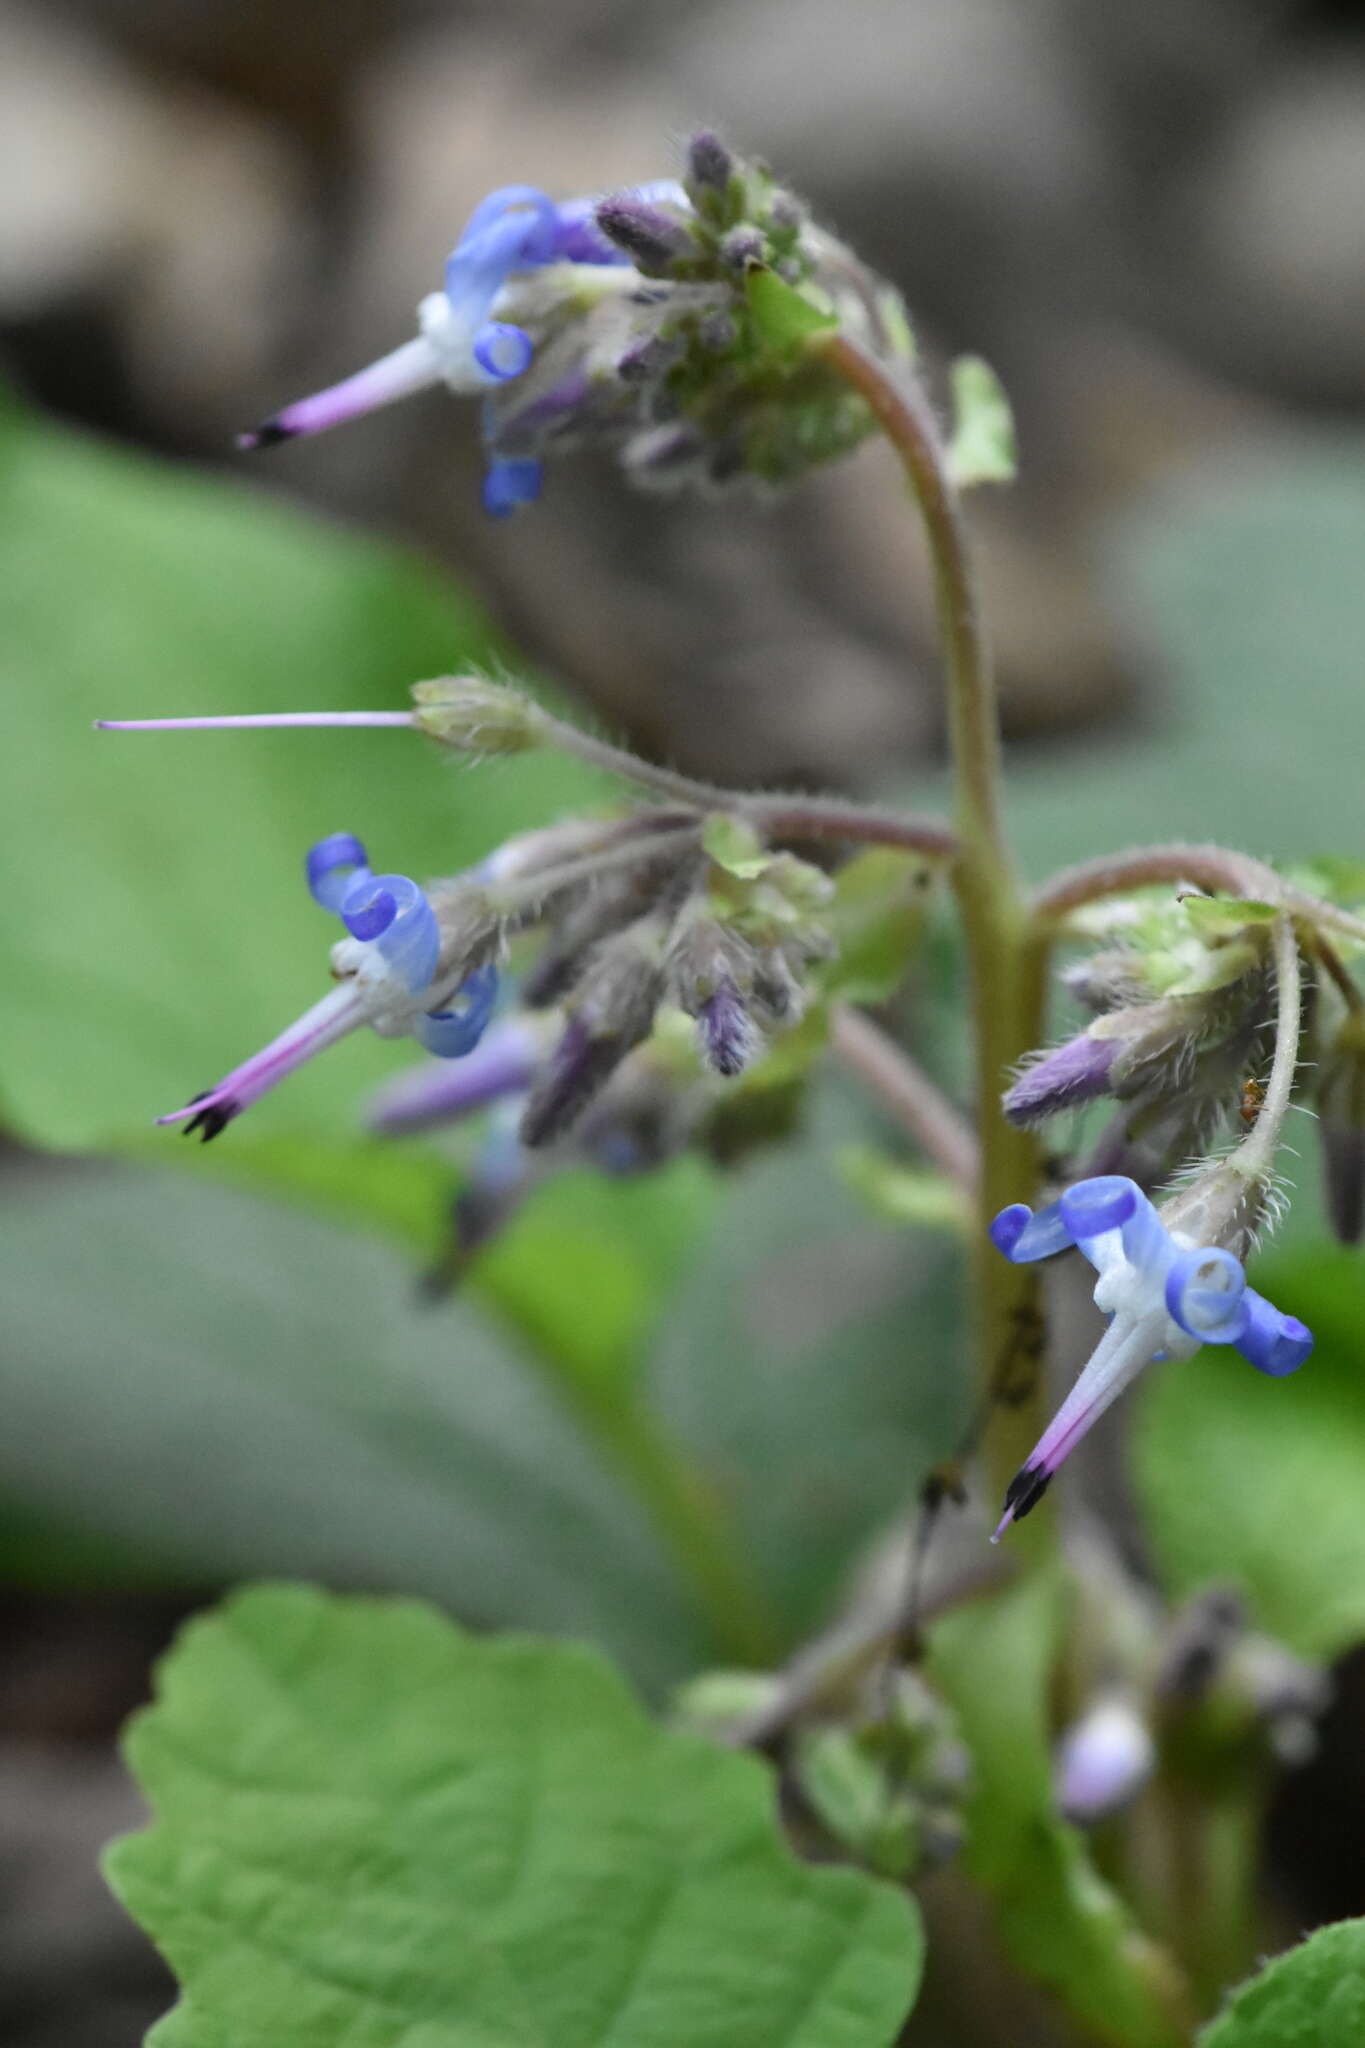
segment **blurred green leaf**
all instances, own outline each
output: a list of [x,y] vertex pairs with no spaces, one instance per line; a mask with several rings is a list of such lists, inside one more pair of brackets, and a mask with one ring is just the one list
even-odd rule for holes
[[1268,1963],[1257,1976],[1233,1993],[1222,2013],[1199,2035],[1199,2048],[1351,2048],[1365,2040],[1365,1919],[1353,1919],[1319,1929],[1300,1945]]
[[826,918],[838,939],[838,954],[822,974],[823,991],[855,1003],[878,1003],[893,995],[926,933],[934,873],[924,859],[890,848],[869,848],[844,864],[835,876],[833,901]]
[[905,1166],[871,1145],[849,1145],[840,1149],[836,1163],[845,1182],[881,1221],[914,1227],[948,1231],[964,1238],[972,1227],[971,1205],[963,1190],[944,1175],[927,1168]]
[[592,1451],[530,1359],[464,1299],[431,1311],[415,1305],[411,1275],[376,1242],[220,1188],[123,1170],[66,1169],[11,1187],[0,1230],[0,1289],[6,1304],[6,1343],[0,1361],[0,1493],[19,1522],[19,1562],[27,1578],[69,1573],[96,1541],[142,1563],[149,1578],[186,1585],[278,1570],[430,1594],[468,1618],[580,1632],[602,1642],[651,1685],[683,1676],[716,1652],[623,1479]]
[[1064,1618],[1064,1589],[1053,1574],[1038,1571],[1000,1596],[961,1609],[935,1623],[930,1640],[930,1670],[958,1714],[959,1731],[973,1758],[974,1772],[967,1805],[966,1870],[996,1901],[1002,1933],[1019,1967],[1051,1988],[1099,2039],[1126,2048],[1180,2048],[1189,2032],[1176,2018],[1181,1993],[1168,1964],[1095,1871],[1082,1836],[1058,1816],[1052,1793],[1047,1700]]
[[1359,652],[1365,641],[1365,441],[1336,430],[1327,435],[1275,436],[1241,444],[1235,459],[1217,453],[1151,493],[1104,538],[1104,565],[1115,612],[1163,687],[1144,719],[1049,757],[1026,754],[1010,763],[1009,815],[1017,844],[1031,874],[1133,843],[1210,839],[1276,859],[1358,853],[1361,847],[1359,757],[1365,734]]
[[859,1551],[913,1500],[921,1477],[961,1436],[968,1397],[961,1368],[960,1261],[954,1243],[876,1227],[839,1175],[835,1154],[858,1126],[849,1107],[827,1088],[813,1093],[810,1127],[800,1138],[749,1160],[726,1179],[698,1251],[662,1321],[648,1380],[662,1416],[728,1505],[763,1584],[794,1637],[820,1623]]
[[657,1172],[619,1180],[585,1169],[558,1175],[538,1189],[516,1221],[480,1255],[470,1279],[483,1301],[540,1350],[551,1354],[578,1399],[593,1409],[614,1404],[642,1367],[648,1343],[705,1227],[712,1201],[712,1179],[700,1158],[686,1157]]
[[[423,876],[470,864],[509,833],[601,797],[606,784],[581,765],[539,752],[471,769],[403,731],[96,734],[95,717],[402,706],[413,681],[490,657],[489,629],[477,610],[427,569],[237,486],[131,456],[51,428],[26,423],[13,433],[0,477],[0,671],[8,713],[0,785],[7,871],[27,878],[0,905],[9,986],[0,1019],[0,1087],[10,1125],[38,1145],[90,1149],[119,1145],[263,1043],[324,991],[336,924],[310,903],[301,872],[306,847],[330,830],[356,830],[381,865]],[[406,1054],[364,1034],[292,1078],[193,1163],[209,1175],[229,1149],[243,1155],[286,1135],[295,1148],[350,1135],[364,1088]],[[349,1169],[355,1199],[364,1173],[355,1159]]]
[[127,1749],[157,1818],[108,1854],[110,1881],[182,1977],[184,1997],[149,2038],[161,2048],[226,2048],[269,2040],[273,2048],[386,2048],[400,2036],[431,2048],[598,2048],[888,2048],[916,1993],[923,1942],[912,1902],[857,1871],[802,1866],[781,1841],[767,1766],[651,1724],[611,1669],[585,1650],[518,1639],[474,1641],[419,1604],[333,1599],[301,1586],[253,1588],[187,1629],[160,1671],[157,1703],[135,1720]]
[[986,483],[1010,483],[1018,473],[1014,421],[1008,398],[996,374],[982,358],[967,355],[954,361],[950,371],[953,406],[953,423],[947,453],[949,472],[960,489]]
[[1171,1593],[1178,1596],[1213,1578],[1239,1580],[1251,1596],[1258,1624],[1306,1657],[1332,1657],[1365,1635],[1365,1388],[1361,1255],[1341,1247],[1314,1242],[1261,1257],[1252,1275],[1258,1290],[1313,1329],[1316,1350],[1298,1373],[1285,1380],[1266,1379],[1227,1347],[1208,1347],[1191,1363],[1159,1369],[1139,1405],[1134,1440],[1135,1473],[1155,1553]]

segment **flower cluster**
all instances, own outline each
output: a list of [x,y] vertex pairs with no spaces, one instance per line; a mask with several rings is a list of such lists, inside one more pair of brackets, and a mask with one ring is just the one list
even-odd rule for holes
[[1094,1302],[1110,1317],[1109,1328],[1038,1444],[1008,1488],[995,1539],[1037,1505],[1063,1461],[1096,1421],[1150,1362],[1191,1357],[1205,1343],[1231,1344],[1258,1370],[1276,1378],[1292,1372],[1309,1356],[1313,1339],[1303,1323],[1281,1313],[1247,1285],[1241,1261],[1265,1193],[1229,1161],[1194,1182],[1159,1213],[1133,1181],[1120,1176],[1100,1176],[1076,1183],[1057,1201],[1034,1213],[1020,1203],[1002,1210],[990,1228],[993,1243],[1015,1264],[1041,1259],[1075,1245],[1097,1270]]
[[417,337],[339,385],[288,406],[240,441],[258,448],[325,429],[434,384],[483,399],[486,511],[502,517],[540,494],[545,456],[589,441],[613,445],[634,479],[652,485],[779,484],[858,443],[873,425],[870,410],[801,345],[805,329],[834,319],[883,357],[908,361],[912,345],[902,303],[760,166],[740,162],[710,133],[689,147],[684,179],[559,204],[532,186],[511,186],[492,192],[476,207],[446,264],[444,287],[420,302]]
[[[510,839],[472,871],[421,887],[406,875],[371,873],[363,844],[350,834],[333,834],[308,851],[304,873],[315,902],[341,919],[347,935],[332,948],[331,969],[338,986],[270,1044],[180,1111],[162,1118],[208,1139],[299,1065],[363,1025],[386,1037],[413,1036],[440,1064],[387,1089],[372,1114],[375,1127],[390,1131],[428,1126],[504,1100],[517,1106],[516,1144],[525,1153],[556,1145],[573,1130],[582,1154],[613,1173],[655,1164],[684,1141],[706,1106],[710,1084],[740,1074],[770,1033],[795,1023],[803,1011],[805,971],[829,946],[812,908],[828,896],[827,878],[787,853],[750,856],[743,879],[722,869],[704,849],[701,819],[647,809],[613,822],[579,820]],[[525,962],[514,1007],[493,1022],[499,992],[498,955],[533,938],[539,947]],[[488,1180],[503,1188],[518,1178],[502,1126]]]
[[1008,1118],[1025,1126],[1106,1095],[1123,1105],[1117,1129],[1104,1144],[1103,1159],[1131,1157],[1130,1147],[1141,1146],[1155,1179],[1208,1145],[1243,1102],[1243,1090],[1267,1065],[1274,1034],[1273,978],[1270,968],[1271,915],[1268,905],[1234,905],[1192,894],[1158,906],[1129,902],[1105,907],[1121,942],[1091,956],[1066,974],[1068,988],[1095,1016],[1084,1032],[1026,1064],[1003,1099]]

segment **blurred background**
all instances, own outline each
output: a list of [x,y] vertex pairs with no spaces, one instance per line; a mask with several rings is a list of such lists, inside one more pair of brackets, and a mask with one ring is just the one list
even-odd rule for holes
[[[10,1444],[0,1455],[0,2035],[15,2048],[124,2048],[166,2004],[165,1981],[98,1881],[96,1847],[136,1815],[112,1742],[174,1620],[225,1580],[264,1569],[428,1590],[465,1616],[594,1634],[656,1691],[717,1652],[636,1524],[630,1485],[599,1473],[602,1356],[646,1371],[650,1406],[730,1492],[792,1639],[826,1612],[841,1573],[952,1437],[961,1403],[942,1373],[905,1380],[906,1303],[951,1360],[951,1254],[870,1223],[819,1161],[857,1113],[832,1092],[808,1115],[798,1171],[759,1160],[722,1188],[686,1167],[643,1203],[602,1188],[530,1218],[456,1310],[420,1315],[408,1279],[436,1238],[458,1154],[347,1155],[372,1050],[262,1110],[262,1135],[193,1178],[150,1166],[145,1127],[303,1007],[322,959],[306,904],[276,918],[270,884],[321,831],[386,821],[396,867],[443,866],[582,794],[575,780],[459,782],[437,768],[359,739],[90,756],[88,716],[399,702],[407,681],[499,644],[648,753],[722,781],[935,790],[941,730],[926,576],[886,451],[871,446],[776,508],[641,500],[596,458],[562,464],[535,514],[503,527],[482,520],[472,423],[440,394],[259,458],[231,454],[233,433],[398,343],[474,202],[510,181],[570,194],[667,174],[689,129],[705,124],[762,155],[905,294],[932,365],[965,348],[988,357],[1014,399],[1023,462],[1017,488],[974,500],[1026,861],[1033,871],[1136,836],[1228,837],[1266,855],[1358,850],[1365,443],[1365,27],[1346,0],[705,0],[301,6],[290,0],[6,0],[0,7],[0,361],[13,421],[0,462],[0,622],[12,788],[3,805],[7,871],[28,875],[4,1045],[3,1378]],[[1287,1925],[1365,1910],[1359,1857],[1365,1684],[1347,1661],[1317,1759],[1282,1791],[1269,1846]],[[1361,1536],[1346,1534],[1344,1611],[1297,1646],[1334,1655],[1364,1632]],[[1177,1504],[1156,1545],[1177,1584],[1208,1573]],[[953,1050],[927,990],[924,1030],[951,1079]],[[587,1334],[566,1366],[555,1329],[586,1307]],[[1337,1437],[1365,1478],[1365,1408]]]

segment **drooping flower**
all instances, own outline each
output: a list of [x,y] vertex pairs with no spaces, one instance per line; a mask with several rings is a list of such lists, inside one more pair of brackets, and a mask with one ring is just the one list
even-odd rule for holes
[[185,1107],[156,1120],[161,1124],[184,1123],[186,1134],[197,1131],[205,1142],[217,1136],[233,1118],[300,1065],[364,1024],[386,1038],[411,1034],[439,1058],[456,1058],[473,1051],[489,1021],[497,998],[498,978],[492,959],[500,938],[499,922],[476,887],[455,883],[434,900],[411,879],[400,874],[372,874],[364,846],[351,834],[334,834],[316,844],[306,856],[305,875],[313,899],[340,918],[349,935],[332,949],[332,970],[340,984],[271,1043]]
[[1099,1273],[1093,1298],[1111,1318],[1108,1329],[1051,1423],[1005,1494],[1004,1511],[993,1540],[1037,1505],[1062,1462],[1095,1422],[1151,1361],[1190,1358],[1205,1343],[1232,1344],[1257,1370],[1277,1378],[1295,1370],[1312,1351],[1312,1336],[1299,1320],[1281,1313],[1247,1285],[1240,1258],[1223,1244],[1199,1240],[1188,1225],[1212,1226],[1206,1235],[1246,1242],[1247,1188],[1230,1186],[1241,1178],[1224,1165],[1168,1203],[1164,1219],[1133,1181],[1120,1176],[1099,1176],[1073,1185],[1059,1200],[1034,1213],[1020,1203],[1002,1210],[990,1228],[991,1241],[1014,1263],[1030,1262],[1076,1245]]

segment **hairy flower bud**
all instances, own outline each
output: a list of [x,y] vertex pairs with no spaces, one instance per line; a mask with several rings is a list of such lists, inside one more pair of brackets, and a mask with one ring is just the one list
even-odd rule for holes
[[563,1035],[532,1089],[521,1124],[522,1143],[531,1148],[551,1143],[568,1131],[629,1052],[650,1034],[662,989],[661,934],[654,920],[644,920],[598,947],[586,967],[573,997]]
[[414,722],[424,732],[444,744],[477,755],[512,753],[536,746],[540,741],[542,720],[537,706],[525,694],[477,676],[443,677],[414,685],[412,694],[416,707]]
[[597,225],[610,242],[623,251],[644,275],[668,276],[674,265],[695,253],[691,234],[683,222],[661,207],[627,192],[610,196],[598,204],[595,215]]
[[703,131],[692,137],[687,150],[687,171],[690,184],[717,192],[725,192],[734,174],[734,160],[730,152],[713,132]]
[[665,964],[669,997],[689,1016],[696,1020],[698,1045],[703,1061],[715,1072],[728,1079],[740,1073],[761,1048],[762,1038],[751,1011],[757,962],[752,947],[699,907],[681,917],[671,940]]
[[1002,1098],[1002,1107],[1008,1120],[1025,1127],[1065,1109],[1071,1108],[1111,1092],[1111,1071],[1120,1048],[1116,1040],[1102,1040],[1083,1033],[1039,1057],[1026,1066]]

